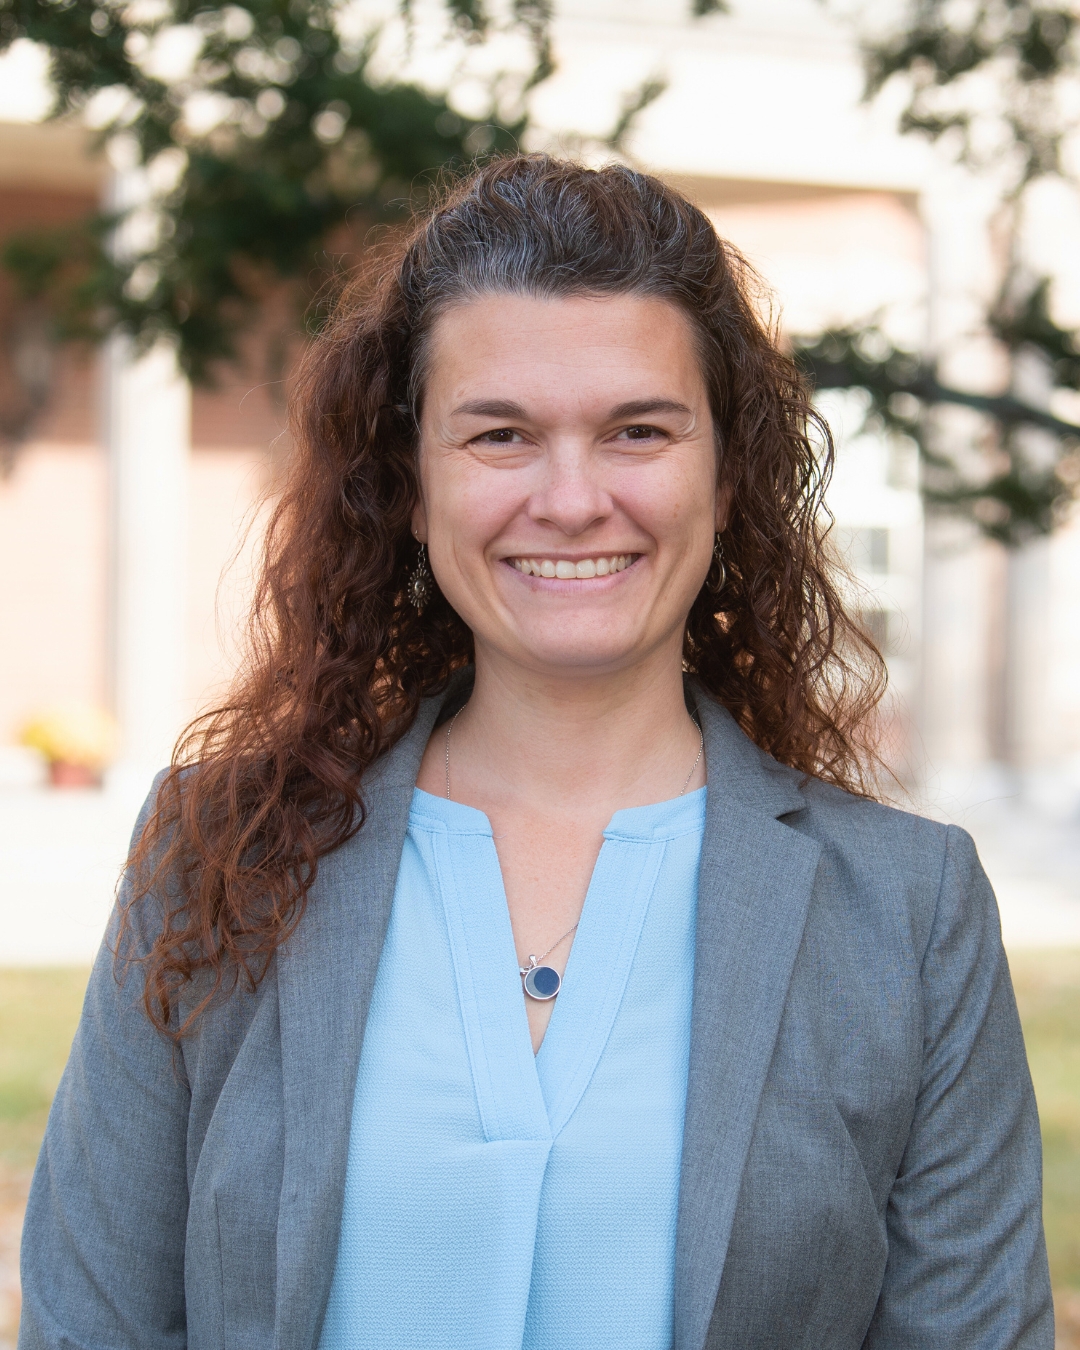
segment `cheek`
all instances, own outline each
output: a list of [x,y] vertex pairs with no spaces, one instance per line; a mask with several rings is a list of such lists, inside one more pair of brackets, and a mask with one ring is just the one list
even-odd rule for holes
[[695,459],[683,464],[658,466],[658,472],[627,478],[620,496],[628,514],[659,541],[684,545],[691,544],[699,534],[712,539],[715,511],[715,483],[710,472],[703,471]]
[[429,531],[437,551],[454,555],[463,565],[469,557],[480,557],[487,545],[514,516],[521,506],[520,491],[515,490],[512,474],[484,472],[473,463],[456,464],[448,457],[429,464],[429,472],[422,477]]

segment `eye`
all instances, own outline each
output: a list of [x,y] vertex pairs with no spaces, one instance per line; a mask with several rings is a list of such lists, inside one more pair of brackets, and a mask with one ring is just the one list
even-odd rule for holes
[[658,428],[643,424],[638,424],[624,428],[620,434],[629,440],[636,441],[648,440],[664,435]]
[[474,438],[477,442],[492,444],[511,444],[520,435],[511,428],[498,428],[486,432]]

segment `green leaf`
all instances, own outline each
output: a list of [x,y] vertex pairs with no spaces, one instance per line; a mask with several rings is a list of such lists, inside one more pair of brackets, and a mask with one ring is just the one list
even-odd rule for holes
[[[1011,395],[990,396],[957,389],[940,382],[935,368],[912,352],[896,348],[876,327],[838,329],[794,343],[795,359],[817,389],[863,389],[869,396],[867,426],[887,436],[901,435],[915,441],[923,461],[923,495],[930,505],[970,517],[986,535],[1014,547],[1037,535],[1048,534],[1063,517],[1076,492],[1080,451],[1080,427]],[[938,433],[933,411],[944,406],[960,406],[982,414],[994,432],[995,459],[1004,466],[973,480],[966,457],[954,454]],[[1055,452],[1049,463],[1030,455],[1030,434],[1033,430],[1051,438]]]
[[[226,6],[174,0],[168,11],[124,4],[117,0],[70,4],[53,0],[0,0],[0,45],[24,36],[49,47],[57,114],[79,109],[103,90],[116,91],[117,112],[100,133],[103,139],[122,134],[133,142],[139,161],[147,165],[164,150],[187,156],[177,184],[156,203],[168,229],[132,257],[112,259],[105,243],[117,222],[99,213],[65,232],[11,240],[2,260],[24,294],[49,304],[56,334],[100,334],[119,326],[144,343],[165,332],[178,339],[181,363],[196,380],[211,380],[215,363],[236,356],[240,337],[269,291],[288,291],[298,333],[304,307],[325,282],[329,254],[356,247],[348,233],[403,214],[410,201],[427,193],[436,173],[486,154],[517,148],[525,120],[503,122],[494,108],[478,120],[462,117],[442,98],[409,83],[375,81],[367,73],[373,43],[345,48],[335,25],[338,6],[316,0],[245,0]],[[139,63],[159,31],[177,23],[195,26],[203,43],[191,73],[169,83]],[[511,20],[532,41],[537,64],[522,76],[530,85],[551,71],[548,0],[517,0]],[[444,0],[451,26],[477,42],[493,31],[493,21],[480,0]],[[193,95],[217,99],[225,114],[214,128],[197,134],[185,122],[186,101]]]

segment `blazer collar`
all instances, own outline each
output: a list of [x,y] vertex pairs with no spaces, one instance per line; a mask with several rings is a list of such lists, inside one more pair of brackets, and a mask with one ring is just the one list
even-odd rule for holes
[[700,868],[690,1055],[676,1247],[674,1350],[702,1350],[717,1297],[747,1154],[803,928],[820,853],[819,844],[779,820],[805,806],[799,787],[801,775],[769,758],[742,733],[728,712],[701,690],[695,690],[707,754],[708,794]]

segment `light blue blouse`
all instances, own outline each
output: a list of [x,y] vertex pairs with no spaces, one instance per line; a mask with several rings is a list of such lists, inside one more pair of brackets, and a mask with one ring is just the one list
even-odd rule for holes
[[554,1011],[538,1055],[533,1055],[499,862],[486,815],[416,789],[387,934],[379,964],[356,1084],[339,1251],[319,1350],[671,1350],[675,1229],[690,1032],[698,864],[705,813],[705,788],[679,799],[615,813],[606,831]]

